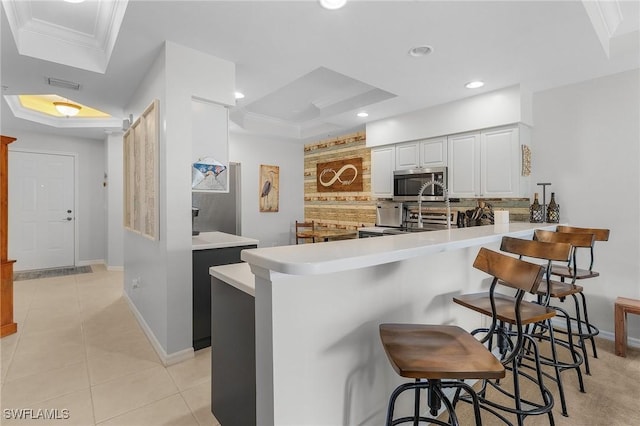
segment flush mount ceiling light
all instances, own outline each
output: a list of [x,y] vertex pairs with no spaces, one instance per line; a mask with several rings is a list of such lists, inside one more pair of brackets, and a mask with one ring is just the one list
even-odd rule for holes
[[368,117],[369,114],[368,113],[363,111],[364,112],[359,112],[358,111],[357,116],[363,118]]
[[53,102],[54,106],[59,113],[65,116],[70,117],[74,116],[78,114],[82,107],[78,105],[66,102]]
[[427,45],[423,45],[421,46],[416,46],[409,50],[408,54],[411,56],[416,57],[420,57],[425,56],[431,53],[432,53],[433,49],[431,46]]
[[479,88],[484,86],[484,82],[477,80],[479,81],[472,81],[465,84],[465,87],[469,89],[474,89]]
[[242,93],[237,91],[233,93],[235,94],[234,95],[235,99],[242,99],[246,96]]
[[320,5],[324,8],[330,10],[334,10],[342,8],[346,3],[347,0],[319,0]]

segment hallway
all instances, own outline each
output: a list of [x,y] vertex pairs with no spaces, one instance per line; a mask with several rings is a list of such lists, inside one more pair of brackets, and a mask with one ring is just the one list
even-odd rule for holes
[[[194,358],[168,367],[164,367],[138,324],[122,294],[123,272],[105,271],[104,266],[93,266],[93,273],[20,281],[14,283],[15,318],[19,333],[0,339],[2,387],[0,397],[3,425],[116,425],[120,426],[167,425],[215,426],[219,424],[210,412],[210,349],[200,350]],[[59,419],[44,420],[42,416],[53,416]],[[23,420],[11,418],[23,415]]]

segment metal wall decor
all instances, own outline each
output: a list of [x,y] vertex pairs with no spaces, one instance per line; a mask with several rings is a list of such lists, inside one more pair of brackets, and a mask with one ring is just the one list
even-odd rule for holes
[[529,146],[523,144],[522,147],[522,176],[530,176],[531,172],[531,150]]

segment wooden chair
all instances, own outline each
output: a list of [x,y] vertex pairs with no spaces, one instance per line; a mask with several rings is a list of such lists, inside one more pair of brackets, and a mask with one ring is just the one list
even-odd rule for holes
[[[567,296],[571,296],[574,301],[575,311],[575,317],[571,318],[577,325],[578,331],[576,335],[579,339],[580,345],[583,353],[585,372],[590,376],[590,367],[586,349],[585,339],[591,341],[593,356],[597,359],[597,353],[594,336],[599,334],[598,328],[589,322],[586,300],[582,287],[575,284],[577,280],[600,275],[591,269],[582,269],[577,267],[577,249],[593,248],[595,240],[595,233],[576,233],[535,230],[534,239],[545,242],[556,243],[567,243],[572,245],[572,251],[569,261],[562,264],[554,263],[550,269],[550,275],[560,276],[560,281],[550,280],[551,289],[550,296],[556,298],[563,302]],[[592,257],[590,265],[594,263]],[[569,284],[565,281],[569,279]]]
[[304,240],[311,239],[311,242],[315,243],[315,221],[307,222],[302,222],[296,221],[295,228],[296,244],[299,244],[300,239]]
[[[567,407],[561,374],[565,370],[574,369],[577,375],[580,391],[584,393],[584,385],[580,367],[584,358],[579,354],[573,344],[573,335],[571,327],[571,320],[569,314],[561,308],[548,305],[551,297],[562,297],[582,291],[582,287],[572,288],[569,284],[552,281],[548,273],[553,261],[562,261],[567,262],[570,258],[572,246],[567,243],[552,243],[519,239],[510,237],[503,237],[500,249],[502,251],[518,255],[520,259],[524,257],[546,260],[547,273],[537,290],[539,304],[550,307],[559,311],[565,319],[568,338],[567,342],[556,340],[553,326],[550,320],[536,323],[529,332],[531,336],[550,341],[551,357],[541,356],[541,363],[552,367],[555,372],[555,378],[547,373],[542,373],[556,382],[561,403],[562,415],[568,416]],[[567,349],[572,357],[573,363],[559,361],[558,350]],[[538,327],[541,331],[537,332]]]
[[[555,316],[555,310],[541,305],[523,300],[525,293],[536,294],[546,268],[508,255],[481,248],[474,263],[474,267],[494,276],[488,292],[463,295],[454,297],[454,302],[490,317],[492,322],[490,328],[479,328],[473,331],[471,335],[485,334],[480,341],[488,344],[489,349],[493,349],[494,337],[501,357],[502,364],[512,372],[513,389],[512,393],[501,387],[498,381],[485,380],[477,394],[482,407],[506,423],[511,424],[502,413],[510,413],[517,416],[518,424],[522,426],[525,416],[548,414],[550,424],[554,424],[552,409],[554,404],[552,395],[543,382],[543,373],[536,339],[525,332],[525,325],[548,320]],[[530,401],[523,398],[519,393],[521,377],[534,382],[540,391],[540,401]],[[491,400],[487,393],[490,386],[511,400],[512,404],[507,406]],[[533,362],[534,376],[521,370],[523,358]],[[515,290],[515,296],[497,293],[496,289],[498,285]],[[468,398],[461,396],[460,400],[471,402]],[[525,350],[525,341],[529,344]]]

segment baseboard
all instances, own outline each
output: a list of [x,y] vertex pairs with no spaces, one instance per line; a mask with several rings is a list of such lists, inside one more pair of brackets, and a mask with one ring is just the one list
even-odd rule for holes
[[[598,336],[599,337],[611,341],[615,341],[615,333],[610,331],[600,330]],[[629,347],[640,348],[640,338],[628,337],[627,340],[627,346]],[[555,318],[551,321],[555,329],[556,325],[559,328],[566,328],[566,324],[565,319]]]
[[88,266],[100,264],[105,264],[105,260],[103,259],[96,259],[94,260],[86,260],[78,261],[75,266]]
[[142,315],[137,308],[126,292],[123,292],[125,299],[128,303],[135,317],[161,361],[165,367],[194,357],[194,352],[193,347],[169,354],[168,355],[157,339],[155,335],[144,319]]
[[107,266],[107,270],[110,271],[124,271],[124,267],[122,266]]

